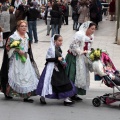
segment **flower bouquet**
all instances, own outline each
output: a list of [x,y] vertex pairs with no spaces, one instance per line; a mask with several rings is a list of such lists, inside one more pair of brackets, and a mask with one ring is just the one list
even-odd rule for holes
[[89,57],[91,61],[95,61],[100,60],[101,56],[102,50],[101,51],[98,47],[96,50],[92,49],[91,54],[90,52]]
[[[11,41],[10,44],[10,48],[15,48],[16,50],[17,51],[22,50],[24,49],[20,46],[21,40],[15,40],[11,38],[10,41]],[[21,61],[21,62],[25,63],[26,62],[26,58],[25,55],[21,55],[17,52],[15,53],[16,55],[16,60],[18,60],[18,57]]]

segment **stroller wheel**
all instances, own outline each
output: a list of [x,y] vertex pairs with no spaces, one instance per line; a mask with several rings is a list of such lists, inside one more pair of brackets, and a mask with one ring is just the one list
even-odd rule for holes
[[99,98],[95,98],[92,100],[92,104],[96,107],[99,107],[101,104],[101,100]]

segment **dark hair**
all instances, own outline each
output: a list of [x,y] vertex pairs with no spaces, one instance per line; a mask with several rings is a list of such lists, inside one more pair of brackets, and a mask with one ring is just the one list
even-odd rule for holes
[[58,38],[62,36],[58,34],[54,36],[54,41],[57,41]]
[[93,26],[97,27],[98,26],[94,23],[92,21],[89,25],[88,29]]
[[97,4],[97,1],[95,0],[90,1],[93,3],[91,4]]
[[2,11],[7,11],[8,7],[7,9],[7,6],[3,5],[5,6],[2,6]]
[[24,6],[21,4],[20,4],[17,10],[24,11]]
[[31,2],[29,3],[30,7],[33,7],[33,2]]
[[59,11],[59,7],[58,4],[54,3],[52,7],[52,10]]

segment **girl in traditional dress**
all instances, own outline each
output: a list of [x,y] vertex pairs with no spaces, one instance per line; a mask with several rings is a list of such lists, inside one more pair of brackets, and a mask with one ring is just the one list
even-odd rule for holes
[[[86,22],[81,25],[81,26],[79,31],[75,33],[74,39],[72,43],[70,45],[67,56],[66,57],[66,61],[68,65],[67,66],[66,71],[69,78],[75,85],[77,89],[77,94],[81,95],[85,95],[86,94],[86,90],[89,88],[90,82],[89,70],[88,63],[88,59],[84,56],[90,51],[92,42],[93,42],[94,38],[93,34],[95,30],[96,26],[97,25],[89,21]],[[73,100],[82,100],[81,98],[76,95],[75,94],[74,96],[70,98]]]
[[[26,102],[33,102],[33,100],[28,98],[31,97],[29,96],[35,95],[35,91],[37,87],[38,83],[39,74],[36,67],[36,70],[34,69],[36,64],[35,63],[32,54],[31,47],[29,43],[29,38],[26,32],[27,30],[27,22],[23,20],[19,20],[17,24],[17,29],[8,39],[7,44],[6,42],[6,47],[4,51],[4,56],[1,71],[2,76],[1,77],[1,87],[2,91],[5,95],[5,98],[8,99],[12,99],[12,97],[22,97],[25,103]],[[13,44],[14,43],[20,43],[19,46],[19,48],[11,47]],[[20,55],[24,57],[24,61],[20,59]],[[34,64],[34,68],[33,66]]]
[[37,94],[41,96],[40,100],[42,104],[46,104],[45,97],[53,99],[64,99],[64,105],[70,105],[74,103],[67,97],[73,96],[75,93],[75,89],[73,85],[72,85],[65,72],[65,70],[66,62],[65,62],[63,57],[62,56],[62,51],[60,47],[62,44],[63,39],[62,38],[60,35],[54,35],[51,40],[51,45],[49,49],[48,50],[46,57],[46,64],[41,76],[40,79],[36,92]]

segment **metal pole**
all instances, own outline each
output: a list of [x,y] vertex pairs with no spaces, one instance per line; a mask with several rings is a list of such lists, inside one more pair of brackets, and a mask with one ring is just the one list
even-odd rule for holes
[[120,15],[120,0],[117,0],[116,2],[117,12],[116,10],[117,14],[117,25],[116,29],[117,27],[116,33],[116,37],[115,41],[117,44],[118,35],[119,23],[120,18],[119,20],[120,16],[119,13]]

